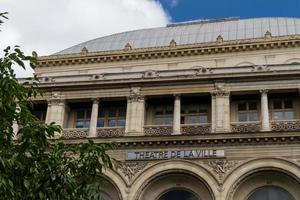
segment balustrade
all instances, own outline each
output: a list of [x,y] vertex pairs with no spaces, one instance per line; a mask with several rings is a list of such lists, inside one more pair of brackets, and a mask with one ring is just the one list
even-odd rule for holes
[[181,133],[184,135],[196,135],[207,134],[211,132],[211,124],[183,124],[185,125],[181,125]]
[[258,132],[262,129],[261,128],[260,122],[234,122],[236,123],[231,123],[231,131],[237,133],[245,133],[254,132]]
[[144,126],[144,129],[145,135],[152,136],[156,136],[171,135],[173,131],[173,128],[170,124],[169,126],[165,125],[147,125],[149,126]]
[[288,120],[290,121],[286,120],[288,121],[272,121],[271,123],[271,127],[272,131],[300,131],[300,120]]

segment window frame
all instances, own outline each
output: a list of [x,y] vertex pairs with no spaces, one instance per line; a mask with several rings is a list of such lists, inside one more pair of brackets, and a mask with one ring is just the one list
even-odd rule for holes
[[[275,98],[271,100],[271,107],[270,112],[272,121],[292,121],[296,120],[296,108],[295,99],[293,98]],[[275,112],[279,112],[282,113],[282,119],[274,119],[274,116]],[[280,101],[281,103],[281,107],[280,109],[274,108],[274,102],[276,101]],[[293,112],[293,119],[286,119],[286,113],[289,112]],[[292,105],[292,108],[285,108],[285,102],[287,101],[291,101]]]
[[[88,128],[90,127],[91,113],[91,108],[77,108],[79,109],[75,109],[75,120],[74,127],[77,128]],[[84,115],[84,117],[82,118],[78,118],[78,112],[81,112],[79,111],[83,111]],[[77,127],[77,124],[80,120],[83,121],[84,126],[82,127]],[[90,114],[89,116],[87,115]]]
[[[209,107],[209,103],[202,103],[200,104],[190,104],[182,105],[181,110],[181,125],[192,124],[206,124],[210,123],[210,116]],[[206,116],[207,121],[206,122],[194,123],[190,123],[188,118],[193,116],[198,116],[196,117]],[[192,113],[189,113],[189,108],[193,107],[191,106],[195,106],[196,108],[196,112]],[[206,106],[206,112],[202,112],[201,110],[201,106],[204,106],[202,105]]]
[[[241,101],[236,101],[236,121],[239,123],[251,123],[260,122],[260,116],[259,105],[259,101],[257,100],[239,100]],[[251,103],[256,103],[256,110],[249,110],[250,104]],[[250,115],[254,113],[258,114],[257,115],[257,120],[250,120]],[[239,110],[239,104],[246,104],[246,110]],[[240,114],[246,114],[246,121],[240,121]]]
[[[97,126],[97,128],[116,127],[125,127],[126,125],[126,115],[127,113],[126,106],[109,106],[107,107],[100,107],[98,111]],[[116,121],[114,126],[110,126],[109,123],[110,120],[114,120]],[[110,109],[115,110],[115,116],[110,116],[109,112],[112,110]],[[103,126],[98,126],[98,122],[99,120],[103,120]],[[120,126],[119,125],[119,121],[122,121],[120,120],[124,120],[124,125]],[[121,111],[121,109],[124,109],[124,115],[120,115]],[[102,116],[100,116],[100,112],[102,112],[103,110],[104,115]]]

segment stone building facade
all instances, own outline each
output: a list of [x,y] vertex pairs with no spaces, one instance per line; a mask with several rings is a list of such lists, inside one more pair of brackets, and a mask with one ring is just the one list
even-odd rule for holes
[[47,123],[54,121],[63,127],[62,137],[66,143],[74,144],[92,139],[99,144],[114,141],[119,143],[118,148],[109,154],[125,163],[120,169],[106,171],[105,175],[108,182],[102,191],[107,200],[272,200],[300,200],[300,26],[300,19],[288,18],[275,18],[239,19],[231,18],[227,19],[197,21],[172,24],[165,27],[132,31],[99,38],[76,45],[53,55],[38,57],[38,66],[36,73],[41,82],[40,87],[46,92],[44,97],[37,98],[34,113]]

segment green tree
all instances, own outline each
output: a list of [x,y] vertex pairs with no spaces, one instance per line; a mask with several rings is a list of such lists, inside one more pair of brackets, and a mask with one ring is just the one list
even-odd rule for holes
[[[34,68],[36,63],[36,58],[24,55],[18,46],[12,47],[7,47],[0,59],[0,199],[14,200],[31,199],[101,199],[100,193],[102,181],[101,176],[105,168],[113,168],[115,160],[110,158],[106,151],[114,148],[114,144],[96,144],[91,141],[72,146],[63,144],[63,141],[54,140],[54,133],[61,131],[61,128],[53,123],[47,124],[40,122],[30,111],[33,105],[32,100],[38,95],[42,95],[38,90],[38,80],[35,76],[20,84],[12,67],[21,67],[25,69],[24,63],[29,62],[31,67]],[[12,126],[14,121],[17,122],[20,128],[17,135],[17,139],[15,139]],[[0,13],[0,26],[6,18],[7,13]]]

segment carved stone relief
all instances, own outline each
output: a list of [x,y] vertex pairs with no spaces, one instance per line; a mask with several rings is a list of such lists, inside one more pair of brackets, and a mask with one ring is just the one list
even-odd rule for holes
[[119,170],[119,171],[124,178],[130,183],[133,182],[131,181],[146,168],[148,164],[147,162],[124,162],[120,169]]
[[219,160],[212,160],[208,161],[205,161],[204,163],[216,176],[220,182],[222,182],[224,178],[232,169],[238,165],[241,161],[237,161]]

